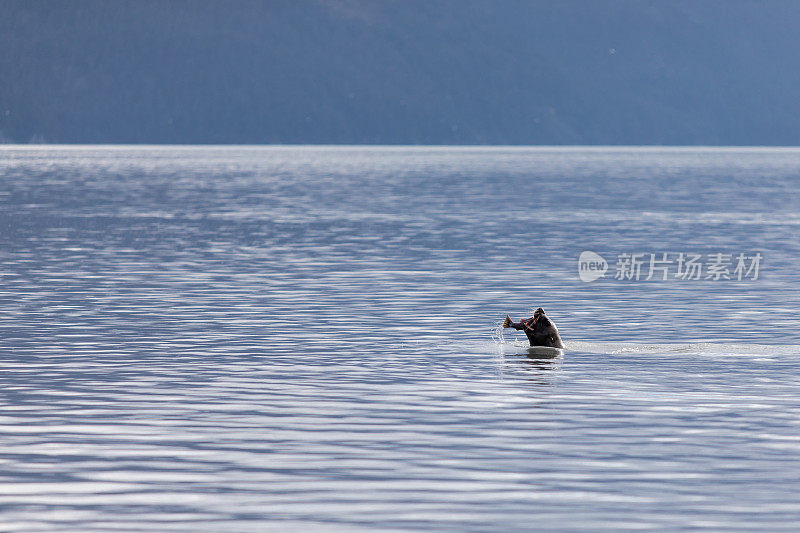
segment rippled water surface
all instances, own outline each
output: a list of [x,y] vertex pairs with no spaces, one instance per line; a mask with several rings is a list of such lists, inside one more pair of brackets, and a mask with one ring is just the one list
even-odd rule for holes
[[[783,149],[584,149],[157,147],[0,147],[0,531],[340,531],[679,530],[796,530],[800,521],[800,275],[800,151]],[[761,253],[764,258],[757,281],[622,281],[607,277],[589,284],[578,279],[577,258],[582,250],[598,251],[612,263],[619,252]],[[558,325],[568,349],[555,357],[529,352],[520,334],[496,329],[505,315],[526,316],[541,305]]]

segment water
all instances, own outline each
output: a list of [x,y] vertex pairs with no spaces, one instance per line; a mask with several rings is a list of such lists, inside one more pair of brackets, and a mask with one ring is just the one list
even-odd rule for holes
[[[447,531],[696,529],[795,530],[800,517],[800,336],[798,274],[800,215],[800,151],[788,149],[269,148],[259,147],[0,147],[0,528],[4,531]],[[738,281],[618,281],[609,276],[590,284],[578,280],[576,258],[586,249],[610,259],[623,252],[759,252],[765,257],[759,279]],[[518,320],[541,305],[556,322],[569,349],[551,359],[529,354],[520,333],[496,330],[506,313]]]

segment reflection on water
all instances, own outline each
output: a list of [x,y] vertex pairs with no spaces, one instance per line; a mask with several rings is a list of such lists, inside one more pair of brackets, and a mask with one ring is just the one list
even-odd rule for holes
[[528,349],[525,353],[515,354],[507,354],[503,357],[505,374],[516,374],[516,377],[522,377],[531,383],[542,385],[553,385],[563,360],[562,356],[558,354],[548,354]]
[[[110,147],[0,148],[0,499],[2,531],[75,531],[456,530],[460,531],[642,529],[788,529],[800,519],[796,495],[800,406],[800,297],[797,272],[800,150],[294,148],[228,147]],[[700,250],[759,250],[765,258],[763,279],[749,283],[581,283],[575,263],[581,250]],[[568,348],[561,354],[532,352],[520,332],[492,332],[505,315],[526,316],[541,305],[557,324]]]

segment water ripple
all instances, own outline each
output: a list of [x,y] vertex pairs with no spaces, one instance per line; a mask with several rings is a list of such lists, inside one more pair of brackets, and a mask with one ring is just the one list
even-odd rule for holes
[[[0,443],[0,502],[2,531],[425,531],[687,529],[792,530],[800,517],[795,466],[800,456],[800,337],[796,267],[800,156],[798,150],[441,148],[151,147],[0,147]],[[719,247],[762,251],[767,261],[763,280],[747,284],[579,282],[574,269],[578,252],[600,246],[649,250]],[[506,312],[519,317],[541,304],[557,322],[568,347],[563,353],[530,352],[521,334],[496,329]]]

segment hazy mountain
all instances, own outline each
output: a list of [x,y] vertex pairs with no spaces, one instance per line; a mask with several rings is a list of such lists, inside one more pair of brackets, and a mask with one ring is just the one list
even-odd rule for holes
[[73,143],[388,143],[465,144],[800,144],[800,1],[715,1],[467,1],[353,0],[254,2],[250,1],[76,1],[0,0],[0,140],[23,142],[34,140]]

